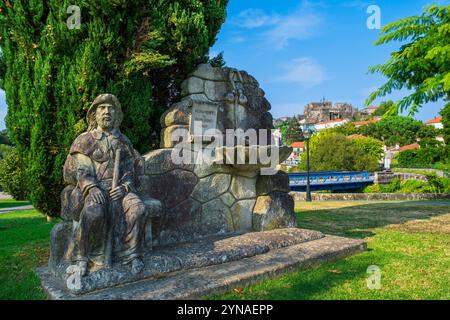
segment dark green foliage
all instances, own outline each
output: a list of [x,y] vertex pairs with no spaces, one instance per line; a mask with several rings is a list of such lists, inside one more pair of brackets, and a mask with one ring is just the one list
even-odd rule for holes
[[0,160],[0,188],[12,196],[17,200],[26,200],[27,196],[27,188],[25,176],[24,163],[20,155],[15,148],[13,148],[7,152],[4,159]]
[[398,144],[402,146],[414,143],[419,139],[428,138],[434,138],[440,133],[434,127],[426,125],[410,117],[396,116],[390,116],[382,119],[381,121],[358,128],[358,133],[375,138],[384,142],[388,146],[394,146]]
[[442,123],[444,127],[443,132],[445,141],[447,145],[450,145],[450,103],[448,103],[441,111],[440,113],[442,117]]
[[410,180],[400,181],[400,179],[394,179],[388,184],[382,185],[378,184],[370,185],[364,189],[364,193],[439,193],[450,193],[450,179],[441,177],[439,177],[435,174],[427,174],[427,181],[415,180]]
[[6,129],[1,131],[0,132],[0,145],[6,145],[11,146],[12,144],[10,140],[7,135],[7,131]]
[[418,142],[422,149],[423,148],[437,148],[443,146],[443,143],[440,141],[434,138],[427,137],[422,139]]
[[435,174],[431,174],[427,175],[427,180],[429,187],[429,192],[432,193],[442,193],[446,192],[447,194],[450,190],[449,189],[449,179],[439,177]]
[[444,162],[449,159],[448,148],[443,146],[438,147],[427,147],[419,149],[410,150],[402,151],[396,156],[396,160],[399,166],[406,168],[411,167],[422,167],[439,162]]
[[298,122],[297,118],[294,116],[289,122],[289,124],[286,130],[286,136],[285,134],[286,140],[286,145],[290,145],[295,142],[304,141],[303,134],[300,124]]
[[[2,162],[2,161],[7,155],[8,151],[9,153],[12,147],[8,145],[4,144],[0,144],[0,166]],[[3,189],[0,181],[0,191],[3,191]],[[0,174],[2,174],[1,171]],[[0,179],[1,181],[1,177]]]
[[[450,6],[441,6],[431,5],[419,16],[408,17],[389,24],[383,28],[382,35],[375,44],[379,45],[399,41],[404,43],[397,52],[393,52],[389,61],[382,65],[375,66],[370,69],[370,73],[380,73],[388,78],[387,82],[370,96],[365,104],[370,105],[375,99],[390,94],[393,90],[409,89],[412,93],[396,103],[387,105],[387,115],[398,114],[398,111],[409,110],[411,114],[415,113],[423,104],[441,99],[448,100],[450,96],[450,66],[448,62],[450,58]],[[432,140],[442,132],[430,126],[420,125],[410,120],[400,120],[400,116],[395,120],[385,119],[381,122],[361,129],[366,135],[370,135],[382,140],[388,145],[398,144],[403,145],[415,142],[420,138],[421,149],[404,151],[398,155],[397,160],[401,166],[423,167],[432,165],[440,161],[444,163],[449,161],[449,147],[441,147]],[[441,111],[444,127],[443,131],[447,146],[450,139],[450,103]]]
[[223,52],[220,52],[217,56],[212,58],[209,60],[209,64],[214,67],[225,67],[226,65],[226,63],[224,59]]
[[328,130],[332,130],[337,133],[344,134],[342,135],[348,136],[356,134],[359,132],[357,127],[351,122],[348,122],[344,124],[336,127],[335,128],[327,129]]
[[[311,143],[310,157],[311,171],[375,171],[379,169],[379,165],[377,157],[373,156],[373,150],[366,150],[364,144],[357,143],[353,140],[341,134],[327,133],[312,136]],[[302,156],[302,160],[300,165],[301,169],[306,170],[306,152]],[[380,151],[381,149],[381,145],[379,145]]]
[[11,146],[3,144],[0,144],[0,160],[4,159],[5,158],[7,154],[12,148]]
[[398,178],[394,179],[389,183],[390,184],[380,186],[380,191],[383,193],[394,193],[401,189],[401,183],[400,179],[396,179]]
[[286,121],[279,124],[280,125],[275,126],[275,129],[279,129],[281,133],[283,140],[284,143],[286,143],[286,137],[287,131],[289,127],[289,123],[290,122]]
[[403,182],[402,182],[400,191],[403,193],[424,193],[427,187],[427,182],[419,180],[407,180]]
[[[179,95],[180,82],[197,64],[209,60],[207,55],[224,20],[227,1],[193,0],[113,0],[16,0],[0,2],[0,44],[1,48],[0,71],[0,83],[6,92],[8,111],[6,122],[9,135],[24,163],[27,179],[28,197],[38,209],[49,215],[56,215],[59,211],[59,193],[62,188],[62,167],[71,143],[75,137],[86,129],[85,113],[91,101],[100,93],[108,92],[117,95],[123,106],[125,117],[122,128],[138,150],[144,152],[158,145],[160,115]],[[65,22],[69,16],[66,12],[69,5],[78,5],[81,9],[81,28],[69,30]]]
[[388,111],[393,109],[394,110],[390,112],[390,115],[394,115],[396,116],[398,115],[398,111],[395,108],[395,102],[394,102],[390,100],[381,103],[379,108],[371,115],[376,116],[384,116]]
[[396,41],[404,43],[399,50],[391,54],[391,59],[384,64],[370,68],[370,73],[379,73],[389,79],[384,85],[371,94],[365,104],[370,105],[376,98],[389,95],[392,91],[406,89],[413,92],[391,107],[387,115],[409,109],[410,115],[414,113],[424,104],[442,99],[448,99],[450,91],[450,66],[448,62],[450,58],[450,6],[442,6],[432,5],[425,9],[421,15],[404,18],[387,25],[382,29],[381,36],[375,44],[380,45]]

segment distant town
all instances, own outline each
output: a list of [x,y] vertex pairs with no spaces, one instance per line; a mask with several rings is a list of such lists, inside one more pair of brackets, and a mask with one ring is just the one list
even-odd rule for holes
[[[302,132],[309,131],[314,133],[318,133],[328,129],[338,128],[344,126],[355,129],[371,125],[380,122],[387,111],[389,106],[392,102],[388,102],[378,106],[372,106],[362,109],[358,109],[348,103],[334,103],[324,99],[320,102],[311,102],[304,107],[304,113],[291,117],[283,117],[272,120],[275,128],[273,135],[276,145],[288,145],[292,147],[293,151],[289,158],[284,162],[288,169],[298,166],[301,161],[301,156],[305,150],[305,143]],[[392,145],[385,143],[383,147],[384,153],[383,158],[380,162],[381,168],[390,167],[390,163],[398,153],[408,150],[420,149],[420,137],[416,142],[403,145],[399,142]],[[435,128],[437,133],[443,129],[442,118],[443,117],[439,116],[422,123]],[[365,138],[363,134],[351,134],[346,137],[352,139]],[[444,144],[444,138],[443,134],[438,134],[434,138],[440,143]]]

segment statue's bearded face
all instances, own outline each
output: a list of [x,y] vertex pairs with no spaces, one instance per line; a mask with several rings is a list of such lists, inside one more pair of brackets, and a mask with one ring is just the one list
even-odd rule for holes
[[111,130],[114,128],[114,124],[116,119],[116,111],[114,106],[109,104],[102,104],[97,107],[96,112],[96,121],[99,128],[105,131],[106,130]]

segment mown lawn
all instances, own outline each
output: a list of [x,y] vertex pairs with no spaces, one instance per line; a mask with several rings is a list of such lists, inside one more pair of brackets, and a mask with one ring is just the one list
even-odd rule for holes
[[[369,251],[355,256],[308,270],[293,272],[278,278],[222,295],[207,297],[214,299],[450,299],[450,203],[433,203],[429,202],[415,203],[320,202],[311,204],[297,203],[299,227],[319,230],[329,234],[357,238],[364,238],[368,241]],[[44,216],[32,210],[9,213],[0,213],[0,299],[45,299],[37,277],[33,272],[36,267],[47,264],[49,233],[56,221],[49,223]],[[369,290],[366,285],[367,269],[371,265],[378,265],[382,272],[382,290]]]
[[[328,234],[356,238],[363,238],[367,240],[369,249],[367,252],[332,263],[325,264],[312,269],[298,271],[246,288],[240,288],[230,293],[208,297],[212,299],[317,299],[333,300],[362,299],[450,299],[450,202],[373,203],[363,202],[319,202],[311,204],[297,203],[299,227],[319,230]],[[381,269],[381,290],[371,290],[367,289],[367,267],[375,265]]]
[[37,266],[41,266],[47,263],[48,258],[49,236],[51,228],[57,222],[49,223],[44,215],[32,210],[9,213],[0,213],[0,300],[9,299],[45,299],[46,296],[40,288],[40,281],[33,271]]

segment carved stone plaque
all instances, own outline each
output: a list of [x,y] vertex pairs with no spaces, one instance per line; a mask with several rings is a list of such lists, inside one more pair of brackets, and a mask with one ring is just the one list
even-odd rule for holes
[[211,138],[212,134],[206,134],[209,129],[210,133],[217,128],[217,122],[218,106],[213,103],[195,101],[192,107],[192,112],[190,122],[190,133],[191,137],[196,137],[200,136],[204,138]]

